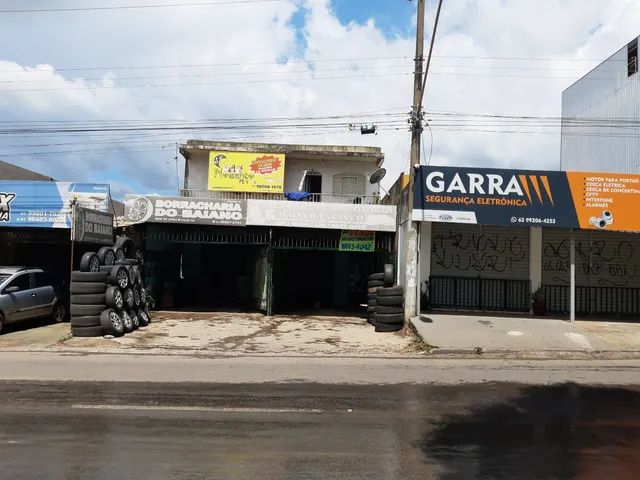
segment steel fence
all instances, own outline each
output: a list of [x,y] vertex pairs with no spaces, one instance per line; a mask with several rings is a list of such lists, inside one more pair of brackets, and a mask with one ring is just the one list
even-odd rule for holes
[[291,200],[281,193],[232,192],[184,189],[180,191],[180,195],[184,197],[236,200],[247,200],[251,199],[258,200],[266,200],[287,201],[310,202],[330,203],[339,204],[355,204],[376,205],[381,203],[379,195],[340,195],[320,193],[308,194],[305,197],[298,200]]
[[[576,312],[582,314],[593,314],[598,315],[605,314],[636,315],[640,314],[640,289],[636,288],[599,286],[576,286]],[[544,285],[543,289],[547,311],[553,313],[567,313],[569,309],[570,296],[569,285]]]
[[429,282],[429,295],[431,308],[444,308],[467,309],[498,311],[518,311],[525,312],[530,310],[531,303],[530,298],[530,284],[528,280],[495,279],[489,279],[474,277],[459,277],[431,276]]

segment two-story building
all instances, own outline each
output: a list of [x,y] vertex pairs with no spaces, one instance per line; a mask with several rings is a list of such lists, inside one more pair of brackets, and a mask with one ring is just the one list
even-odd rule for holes
[[384,158],[380,147],[262,144],[230,142],[189,141],[179,148],[185,159],[184,188],[178,197],[126,196],[125,220],[134,224],[146,251],[148,277],[161,306],[209,309],[255,309],[269,313],[344,310],[355,308],[366,301],[366,276],[382,268],[392,257],[396,224],[396,206],[381,204],[378,185],[369,182],[369,175],[381,166]]

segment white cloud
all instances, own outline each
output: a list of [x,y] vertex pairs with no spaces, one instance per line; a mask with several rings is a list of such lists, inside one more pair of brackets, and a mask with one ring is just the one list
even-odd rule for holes
[[[305,59],[382,58],[376,61],[272,64],[278,60],[296,56],[300,51],[292,21],[297,1],[242,6],[195,7],[27,16],[0,18],[0,43],[15,45],[10,56],[0,57],[0,115],[6,120],[132,120],[220,118],[299,117],[400,109],[408,112],[411,103],[414,38],[403,36],[386,37],[376,26],[375,19],[361,24],[337,20],[328,0],[305,0],[307,10],[302,31],[306,39]],[[513,0],[458,0],[445,3],[425,105],[428,110],[559,116],[561,90],[588,70],[592,62],[494,60],[444,57],[512,57],[605,58],[639,33],[640,5],[632,0],[611,0],[605,10],[600,0]],[[98,171],[118,184],[117,192],[124,193],[125,185],[156,192],[176,190],[171,144],[194,135],[184,134],[149,134],[130,132],[119,144],[109,135],[82,136],[79,145],[16,148],[5,145],[73,143],[75,137],[65,136],[0,138],[0,157],[64,179],[89,179]],[[559,131],[552,130],[541,136],[467,131],[452,132],[438,127],[434,118],[433,163],[556,168],[559,156]],[[306,143],[367,144],[383,146],[392,178],[407,165],[409,133],[399,117],[394,132],[384,128],[385,115],[375,114],[365,118],[381,124],[378,136],[363,136],[345,129],[330,134],[309,130],[301,134],[247,134],[246,139]],[[64,67],[99,66],[226,64],[245,64],[203,68],[121,69],[86,71],[68,70]],[[6,156],[15,152],[81,150],[87,155]],[[197,133],[197,138],[238,139],[238,133]],[[111,85],[158,85],[176,82],[185,87],[107,88]],[[430,0],[427,11],[432,20],[435,3]],[[429,151],[429,133],[425,132],[425,151]],[[288,78],[286,82],[267,82],[274,78]],[[118,77],[154,77],[124,80]],[[317,79],[352,76],[357,78]]]

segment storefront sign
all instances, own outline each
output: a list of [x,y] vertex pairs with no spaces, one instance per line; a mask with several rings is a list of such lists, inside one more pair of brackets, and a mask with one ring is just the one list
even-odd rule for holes
[[112,244],[114,231],[113,220],[113,214],[85,208],[77,206],[73,206],[73,225],[71,237],[72,241],[103,244]]
[[109,185],[105,184],[32,181],[8,181],[0,181],[0,227],[31,227],[54,228],[71,228],[71,207],[72,203],[88,208],[105,212],[108,211],[109,195]]
[[342,230],[339,246],[339,251],[354,252],[375,252],[375,231]]
[[396,227],[396,207],[384,205],[341,204],[331,203],[259,200],[250,200],[248,205],[247,218],[247,225],[259,225],[310,228],[383,231],[395,232]]
[[210,225],[231,225],[242,226],[246,224],[247,214],[246,201],[242,200],[178,197],[125,195],[125,220],[134,223],[172,223]]
[[285,154],[213,151],[209,155],[208,189],[215,191],[250,192],[275,193],[282,193],[284,182]]
[[640,175],[600,173],[439,167],[421,167],[417,175],[414,190],[414,202],[413,219],[419,221],[574,228],[605,230],[640,231],[640,216],[636,211],[640,201]]

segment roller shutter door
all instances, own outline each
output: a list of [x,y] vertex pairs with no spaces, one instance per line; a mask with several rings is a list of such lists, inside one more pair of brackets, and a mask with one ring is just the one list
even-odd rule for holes
[[434,307],[448,307],[493,310],[529,311],[529,232],[527,228],[513,228],[488,226],[434,223],[432,229],[432,240],[430,290],[431,302]]
[[[580,231],[575,233],[576,285],[576,308],[579,313],[610,314],[640,314],[640,235],[631,233],[598,231]],[[567,230],[553,229],[544,229],[543,234],[543,271],[542,280],[549,311],[568,312],[570,274],[570,234]]]

